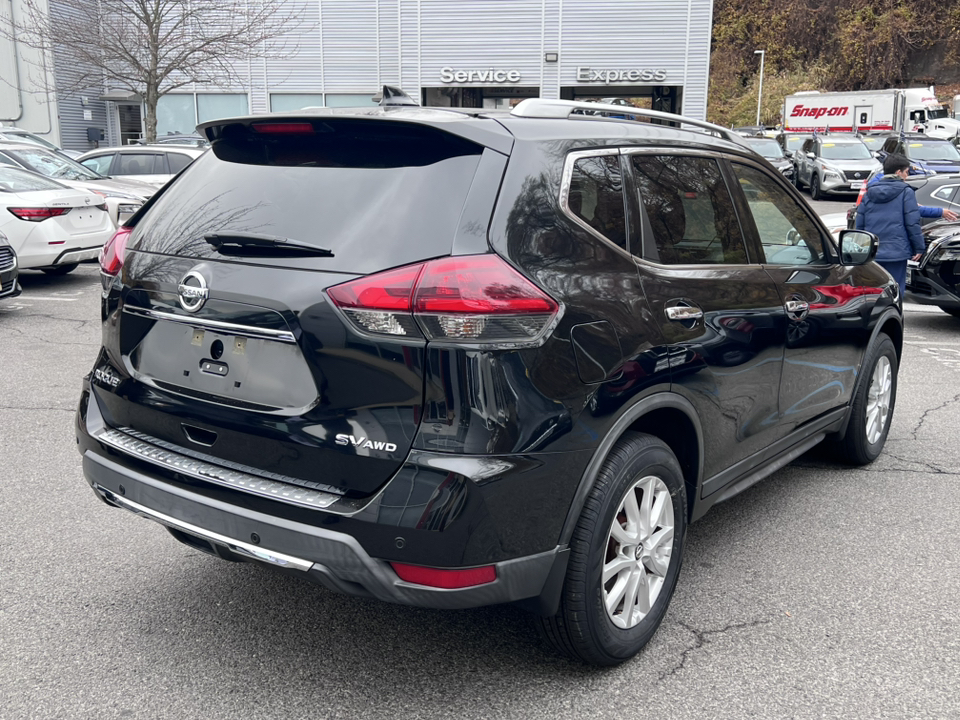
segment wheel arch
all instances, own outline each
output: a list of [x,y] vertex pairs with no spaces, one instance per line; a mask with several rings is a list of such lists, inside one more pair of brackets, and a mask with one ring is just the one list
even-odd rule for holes
[[623,412],[613,424],[600,444],[584,471],[561,531],[559,545],[565,545],[569,543],[584,504],[595,482],[599,470],[617,441],[628,431],[642,432],[658,438],[668,445],[677,458],[682,470],[687,491],[687,522],[692,517],[694,505],[698,497],[703,469],[703,439],[702,428],[694,406],[685,398],[675,393],[661,392],[643,398]]

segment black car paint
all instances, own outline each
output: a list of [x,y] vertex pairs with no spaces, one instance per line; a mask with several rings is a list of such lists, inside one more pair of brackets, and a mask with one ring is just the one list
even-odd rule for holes
[[[938,306],[955,315],[960,315],[960,221],[950,222],[940,221],[923,229],[927,248],[915,267],[911,267],[908,274],[905,300],[915,303]],[[954,178],[954,182],[960,182],[960,178]]]
[[[557,202],[564,158],[575,149],[647,146],[730,157],[765,168],[802,205],[796,190],[743,147],[665,128],[657,132],[631,122],[469,118],[447,123],[403,111],[403,121],[430,123],[488,145],[457,230],[444,253],[497,252],[561,303],[565,312],[540,348],[464,349],[364,337],[342,324],[321,290],[357,275],[324,271],[324,259],[246,261],[209,260],[212,292],[208,312],[241,324],[262,325],[267,319],[296,336],[318,390],[317,401],[302,413],[252,413],[240,407],[204,404],[137,380],[128,372],[129,356],[153,325],[122,312],[127,303],[184,316],[175,299],[177,281],[201,260],[131,251],[120,289],[112,285],[103,302],[104,349],[95,366],[119,377],[117,386],[88,377],[78,414],[80,452],[150,475],[181,498],[192,495],[233,511],[237,520],[222,520],[224,530],[248,528],[265,518],[285,527],[298,524],[334,530],[354,537],[371,557],[438,567],[460,567],[550,554],[554,578],[581,506],[607,451],[627,428],[654,432],[673,448],[683,467],[693,520],[810,439],[843,429],[865,349],[877,332],[889,332],[900,346],[899,314],[887,277],[873,265],[776,268],[759,264],[759,241],[746,222],[751,279],[734,299],[718,289],[729,284],[729,268],[656,266],[590,235],[565,215]],[[322,466],[347,495],[365,504],[358,514],[339,514],[301,508],[155,470],[103,446],[88,433],[88,405],[95,402],[107,425],[129,425],[181,446],[184,420],[219,434],[220,452],[237,462],[297,477],[305,468]],[[366,417],[382,428],[386,416],[400,448],[357,461],[355,448],[337,446],[304,432],[310,424],[323,424],[326,439],[341,420]],[[703,323],[687,329],[664,320],[663,308],[680,297],[698,302],[706,312]],[[109,493],[162,502],[156,488],[99,474]],[[782,303],[796,293],[816,304],[804,319],[788,319]],[[578,365],[578,351],[606,358],[601,377],[586,375]],[[628,226],[632,243],[641,244],[635,193],[628,193]],[[369,400],[339,403],[337,391],[358,383]],[[810,392],[829,392],[829,399],[787,413]],[[380,258],[381,269],[416,258]],[[174,182],[187,182],[197,168],[189,168]],[[312,545],[291,548],[310,558]],[[173,500],[163,511],[184,512]],[[545,574],[542,594],[553,592]]]

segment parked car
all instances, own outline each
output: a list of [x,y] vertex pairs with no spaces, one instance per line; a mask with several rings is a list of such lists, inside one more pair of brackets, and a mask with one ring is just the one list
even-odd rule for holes
[[[173,134],[157,137],[154,144],[163,145],[177,145],[204,148],[209,146],[207,139],[199,135],[193,134]],[[141,140],[136,143],[142,145],[146,144],[146,140]]]
[[72,158],[78,157],[81,153],[73,150],[66,150],[58,146],[46,139],[40,136],[20,128],[4,126],[0,126],[0,141],[4,141],[16,143],[25,143],[37,145]]
[[829,437],[845,462],[868,464],[882,451],[894,409],[903,325],[896,283],[872,260],[878,239],[868,232],[845,231],[838,246],[793,186],[725,128],[675,115],[676,127],[584,114],[623,107],[527,98],[508,113],[395,105],[399,91],[385,91],[380,108],[315,110],[218,120],[200,126],[213,145],[114,236],[101,255],[103,347],[83,385],[75,427],[86,479],[100,499],[165,525],[176,539],[204,553],[280,568],[340,592],[424,607],[461,608],[516,601],[537,614],[548,641],[586,662],[610,666],[630,658],[650,639],[667,610],[680,570],[687,524]]
[[73,189],[32,172],[0,164],[0,233],[5,235],[17,256],[19,269],[35,268],[56,275],[70,273],[82,261],[95,258],[114,230],[102,197],[89,191]]
[[19,271],[17,257],[16,253],[10,244],[6,236],[0,233],[0,299],[9,299],[15,297],[21,294],[21,289],[18,282],[18,277]]
[[159,188],[203,153],[204,149],[187,146],[134,145],[125,147],[105,148],[88,152],[78,158],[78,162],[100,174],[120,179],[137,180]]
[[869,174],[881,166],[861,140],[855,136],[827,135],[811,137],[804,142],[800,152],[795,154],[797,165],[797,179],[798,187],[808,186],[812,200],[821,200],[825,194],[859,192],[864,185]]
[[[960,174],[954,175],[918,176],[911,176],[905,181],[914,189],[917,202],[920,206],[938,207],[960,213]],[[845,212],[848,222],[847,226],[851,229],[855,227],[856,210],[865,195],[867,187],[877,174],[882,174],[882,169],[874,171],[868,178],[867,183],[860,192],[854,204]],[[939,218],[933,218],[921,217],[921,224],[926,225],[939,221]]]
[[108,212],[115,227],[119,226],[132,216],[156,191],[154,186],[140,181],[117,179],[103,176],[71,159],[43,148],[29,145],[0,143],[0,165],[7,165],[32,171],[55,180],[69,187],[92,191],[104,198]]
[[797,184],[798,170],[798,160],[797,153],[802,147],[805,141],[813,136],[809,134],[795,133],[781,133],[775,135],[775,139],[782,149],[784,156],[788,158],[793,165],[794,170],[793,175],[793,181],[795,185]]
[[881,162],[890,154],[902,154],[911,162],[910,175],[960,174],[960,151],[947,139],[932,138],[921,134],[907,134],[905,135],[891,135],[885,138],[883,146],[878,152],[877,157]]
[[774,139],[762,137],[746,137],[744,142],[756,152],[767,160],[777,169],[783,174],[786,179],[792,183],[794,180],[794,166],[792,161],[784,155],[783,151],[779,143]]
[[935,305],[955,317],[960,318],[960,222],[940,221],[923,229],[926,249],[918,262],[908,261],[905,300],[926,305]]

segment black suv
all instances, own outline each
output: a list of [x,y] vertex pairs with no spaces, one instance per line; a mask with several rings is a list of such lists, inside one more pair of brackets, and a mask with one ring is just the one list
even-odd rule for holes
[[[896,283],[871,259],[877,238],[848,229],[839,246],[784,177],[724,128],[663,113],[590,103],[526,100],[509,113],[393,105],[410,101],[386,91],[382,107],[365,110],[323,110],[222,120],[201,125],[212,148],[149,201],[103,250],[103,348],[82,389],[76,426],[85,477],[102,500],[161,523],[181,542],[229,560],[255,561],[300,575],[344,593],[440,609],[517,602],[537,614],[543,635],[557,647],[591,663],[614,664],[633,656],[651,637],[665,613],[679,574],[687,524],[830,437],[850,463],[872,462],[884,445],[894,406],[903,326]],[[602,117],[599,112],[651,118],[663,124]]]

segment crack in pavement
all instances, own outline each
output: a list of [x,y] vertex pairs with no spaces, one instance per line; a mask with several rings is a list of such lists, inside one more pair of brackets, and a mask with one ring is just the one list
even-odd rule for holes
[[947,401],[935,408],[928,409],[923,413],[911,434],[914,441],[917,441],[920,430],[926,420],[928,415],[932,413],[945,408],[954,403],[960,401],[960,393]]
[[701,648],[710,641],[713,635],[722,635],[730,631],[751,628],[769,624],[773,620],[756,620],[751,622],[731,624],[717,630],[706,630],[702,631],[678,621],[677,624],[693,634],[695,640],[694,645],[685,649],[681,654],[678,663],[668,671],[660,673],[658,682],[676,674],[684,668],[688,658],[692,652]]
[[73,413],[76,412],[76,408],[48,407],[36,407],[14,406],[4,406],[0,405],[0,410],[34,411],[61,411]]

